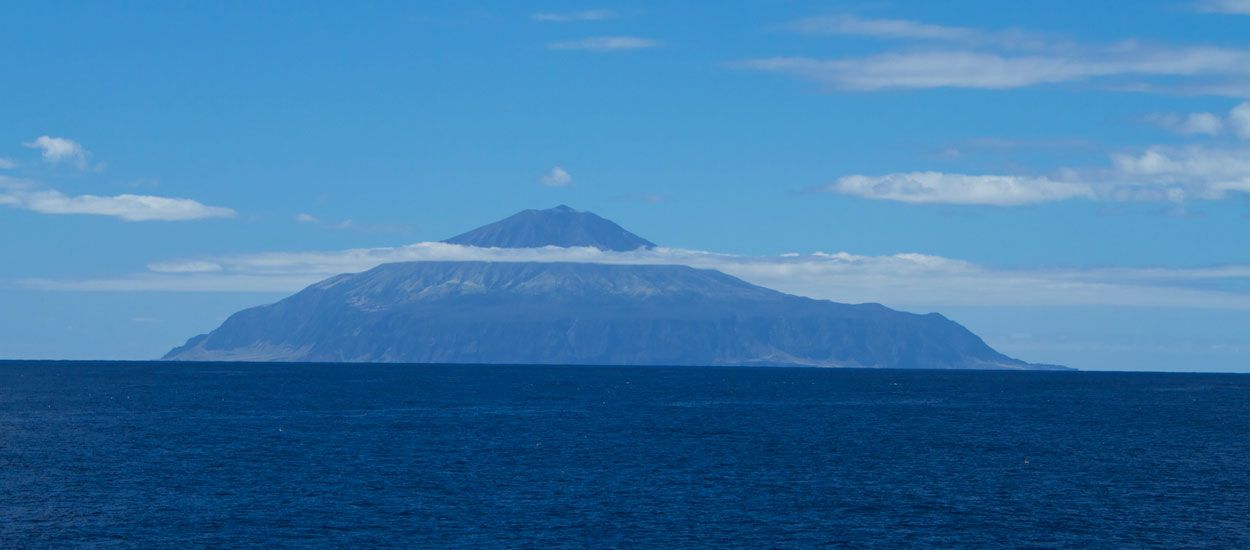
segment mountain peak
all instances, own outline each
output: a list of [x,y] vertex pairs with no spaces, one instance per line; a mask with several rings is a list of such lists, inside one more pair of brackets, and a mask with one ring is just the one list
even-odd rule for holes
[[640,248],[653,248],[655,244],[624,229],[615,223],[590,212],[579,211],[562,204],[546,210],[531,209],[522,211],[507,218],[478,228],[445,240],[448,243],[482,247],[515,248],[534,248],[548,246],[568,247],[587,246],[609,251],[628,251]]

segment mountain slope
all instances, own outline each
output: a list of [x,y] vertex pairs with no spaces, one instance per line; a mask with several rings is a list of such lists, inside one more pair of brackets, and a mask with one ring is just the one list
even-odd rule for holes
[[525,210],[503,220],[483,226],[448,239],[443,242],[471,246],[509,248],[531,248],[549,246],[565,247],[588,246],[610,251],[628,251],[640,248],[653,248],[655,244],[628,231],[611,221],[589,212],[581,212],[564,205],[545,210]]
[[329,278],[277,303],[237,312],[212,334],[197,336],[164,357],[173,360],[226,360],[660,365],[802,365],[842,367],[947,368],[1058,368],[1027,363],[999,354],[965,328],[937,314],[920,315],[898,312],[876,304],[848,305],[793,296],[756,286],[716,271],[679,266],[554,263],[414,262],[383,265],[365,272]]

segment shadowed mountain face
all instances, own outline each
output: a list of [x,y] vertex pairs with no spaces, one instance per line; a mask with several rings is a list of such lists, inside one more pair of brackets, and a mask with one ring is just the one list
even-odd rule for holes
[[531,248],[547,246],[568,247],[588,246],[610,251],[628,251],[640,248],[653,248],[655,244],[627,231],[615,223],[589,212],[581,212],[563,205],[545,210],[525,210],[498,222],[486,225],[448,239],[443,242],[480,247],[517,248]]
[[[253,308],[232,315],[221,327],[169,352],[165,359],[179,360],[662,365],[800,365],[834,367],[951,368],[1021,369],[1062,367],[1029,364],[998,353],[965,328],[937,314],[919,315],[895,311],[877,304],[850,305],[793,296],[754,285],[717,271],[670,265],[625,265],[531,262],[407,262],[382,265],[362,273],[340,275],[315,284],[275,304]],[[562,207],[545,211],[527,211],[448,241],[485,246],[538,246],[570,244],[622,251],[652,244],[601,218]],[[558,240],[558,227],[574,227],[574,238]]]
[[549,263],[411,262],[383,265],[363,273],[330,278],[278,303],[236,313],[219,329],[169,353],[168,359],[564,364],[787,365],[925,368],[1025,368],[1036,367],[997,353],[965,328],[937,314],[921,315],[897,312],[876,304],[847,305],[792,296],[750,284],[719,272],[682,266]]

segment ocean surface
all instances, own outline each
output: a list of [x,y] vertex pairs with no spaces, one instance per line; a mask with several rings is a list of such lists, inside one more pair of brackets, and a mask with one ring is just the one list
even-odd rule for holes
[[0,546],[204,546],[289,545],[470,547],[807,546],[1012,547],[1250,547],[1250,376],[1140,373],[887,371],[744,368],[660,368],[0,362]]

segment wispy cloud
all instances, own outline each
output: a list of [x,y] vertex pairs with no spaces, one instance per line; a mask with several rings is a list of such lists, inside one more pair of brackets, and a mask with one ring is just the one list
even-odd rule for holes
[[213,262],[198,260],[177,260],[171,261],[155,262],[147,265],[149,271],[157,273],[204,273],[219,272],[224,269],[220,264]]
[[351,231],[360,233],[383,234],[397,234],[412,233],[413,227],[402,224],[387,224],[359,223],[351,219],[343,219],[336,221],[326,219],[307,213],[299,213],[291,218],[296,223],[327,229],[342,231]]
[[1227,120],[1227,124],[1237,136],[1243,139],[1250,139],[1250,103],[1242,103],[1231,110]]
[[572,176],[565,170],[559,166],[555,166],[541,176],[540,181],[543,185],[554,187],[562,187],[571,185],[574,182]]
[[935,25],[917,21],[894,19],[866,19],[845,15],[831,15],[798,20],[784,27],[799,33],[869,37],[900,41],[925,41],[938,43],[923,49],[884,51],[862,56],[826,58],[783,56],[748,59],[733,64],[741,68],[784,74],[819,83],[833,90],[866,91],[889,89],[967,88],[1000,90],[1065,83],[1084,83],[1124,90],[1232,95],[1241,93],[1250,77],[1250,50],[1202,45],[1177,46],[1149,44],[1132,40],[1104,45],[1087,45],[1024,30],[991,31],[965,27]]
[[603,9],[592,9],[572,12],[538,12],[531,14],[531,19],[536,21],[553,22],[564,22],[597,21],[611,19],[618,17],[617,13],[611,10]]
[[970,40],[982,35],[982,31],[973,28],[946,26],[901,19],[868,19],[846,14],[835,14],[803,18],[787,24],[785,28],[805,34],[824,35],[843,35],[898,39],[913,39],[959,41]]
[[4,158],[0,158],[0,169],[12,169],[17,167],[17,163],[10,159]]
[[961,50],[936,50],[878,54],[855,58],[821,59],[802,57],[776,57],[746,60],[736,64],[742,68],[792,75],[837,89],[853,91],[867,91],[885,89],[970,88],[983,89],[1010,89],[1057,83],[1090,81],[1115,77],[1190,77],[1241,78],[1250,77],[1250,50],[1210,47],[1154,48],[1127,44],[1109,51],[1085,55],[1060,55],[1054,54],[1008,55],[999,53]]
[[934,151],[931,156],[941,160],[953,160],[991,152],[999,155],[1016,153],[1020,152],[1093,150],[1097,148],[1096,144],[1092,141],[1076,138],[1030,139],[1023,139],[992,137],[983,137],[959,140]]
[[633,36],[602,36],[598,37],[590,37],[576,40],[555,42],[548,44],[548,48],[554,50],[579,50],[604,52],[638,50],[659,47],[661,42],[651,39]]
[[1147,116],[1146,121],[1180,134],[1191,135],[1199,134],[1206,135],[1220,135],[1226,131],[1242,139],[1250,139],[1250,102],[1243,102],[1232,108],[1226,116],[1205,112],[1199,112],[1183,114],[1172,113],[1154,114]]
[[22,145],[27,147],[40,150],[42,158],[48,163],[66,163],[85,170],[90,153],[78,143],[71,139],[48,136],[44,135]]
[[875,18],[864,18],[847,14],[835,14],[802,18],[781,27],[805,35],[864,37],[891,40],[904,40],[953,43],[971,46],[995,46],[1013,49],[1059,49],[1069,47],[1069,42],[1059,37],[1017,29],[995,30],[986,30],[969,27],[940,25],[901,19]]
[[1188,200],[1223,200],[1233,194],[1250,194],[1250,146],[1190,146],[1154,146],[1135,153],[1117,153],[1110,156],[1109,166],[1090,169],[1061,168],[1054,177],[1036,176],[969,174],[938,172],[904,172],[879,175],[847,175],[817,189],[833,193],[870,199],[923,204],[942,204],[1012,206],[1077,199],[1182,203]]
[[1076,198],[1094,198],[1094,191],[1090,186],[1078,182],[1058,181],[1043,177],[956,174],[937,172],[912,172],[873,176],[853,175],[840,178],[824,189],[841,194],[871,199],[924,204],[951,204],[1011,206],[1066,200]]
[[1146,121],[1180,134],[1191,135],[1197,134],[1216,135],[1222,132],[1224,124],[1220,117],[1207,111],[1182,115],[1173,113],[1148,115]]
[[228,208],[208,206],[191,199],[175,198],[145,195],[124,194],[112,196],[82,195],[67,195],[59,191],[23,181],[0,176],[0,204],[46,214],[73,214],[109,216],[132,222],[145,221],[182,221],[234,217],[237,212]]
[[588,247],[515,249],[480,248],[432,242],[424,242],[400,247],[300,253],[265,253],[152,264],[159,269],[118,278],[89,280],[27,279],[20,284],[31,289],[91,291],[228,291],[289,292],[338,273],[362,271],[383,263],[405,261],[588,262],[618,264],[669,264],[721,270],[754,283],[805,296],[855,303],[879,302],[898,307],[983,306],[1062,306],[1083,305],[1250,309],[1250,294],[1209,289],[1212,282],[1250,282],[1250,266],[1238,265],[1182,269],[1160,268],[1103,269],[1000,269],[959,260],[920,254],[862,256],[845,253],[788,254],[777,256],[743,256],[692,250],[662,248],[613,253]]
[[1214,13],[1240,15],[1250,15],[1250,0],[1200,0],[1196,5],[1198,11],[1209,13]]

